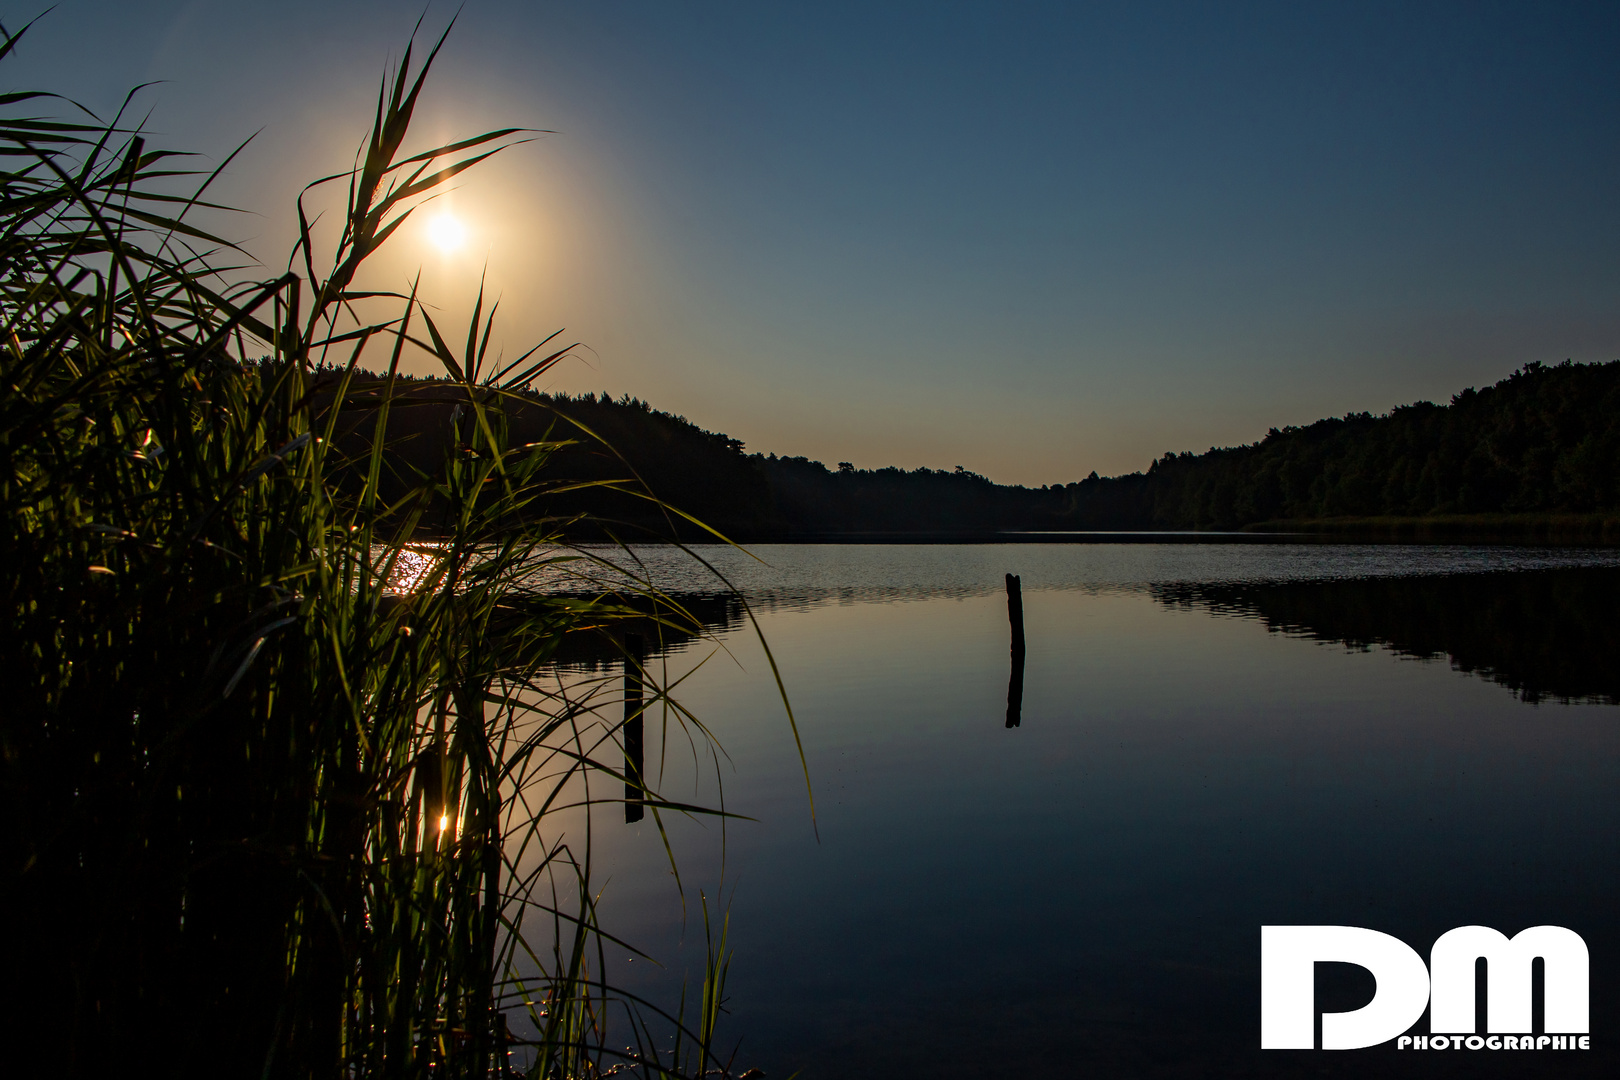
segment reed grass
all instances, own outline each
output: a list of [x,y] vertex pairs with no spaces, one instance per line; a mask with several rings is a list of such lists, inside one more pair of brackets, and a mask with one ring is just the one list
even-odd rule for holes
[[[354,166],[310,186],[345,193],[337,250],[321,260],[304,200],[289,272],[268,281],[244,277],[242,254],[208,222],[226,211],[207,200],[214,177],[157,148],[125,117],[50,118],[60,100],[38,92],[0,95],[0,576],[13,615],[0,626],[0,789],[9,961],[0,992],[11,1064],[72,1077],[132,1070],[170,1075],[581,1077],[730,1075],[715,1041],[728,954],[718,913],[703,988],[671,1014],[603,982],[604,931],[595,917],[588,835],[565,835],[557,822],[599,801],[619,801],[627,775],[606,679],[559,678],[549,664],[567,635],[611,633],[624,618],[690,627],[681,607],[627,571],[601,585],[609,561],[571,548],[546,499],[571,485],[547,469],[560,441],[512,445],[501,404],[569,353],[546,342],[513,363],[494,364],[482,297],[458,349],[416,296],[364,292],[354,285],[363,265],[445,181],[525,137],[505,128],[408,155],[401,150],[441,38],[414,69],[411,49],[382,85],[371,133]],[[411,349],[435,356],[458,388],[437,468],[401,477],[386,434],[401,362]],[[645,709],[666,709],[700,738],[708,736],[647,668]],[[350,382],[366,367],[388,371],[384,390],[355,401]],[[662,830],[662,812],[705,812],[644,791],[643,801]],[[573,574],[575,589],[540,583]],[[27,28],[0,46],[2,63]]]

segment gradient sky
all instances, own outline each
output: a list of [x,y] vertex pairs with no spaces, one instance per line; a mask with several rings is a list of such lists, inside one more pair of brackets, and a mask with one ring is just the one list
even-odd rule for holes
[[[1531,3],[1157,4],[759,3],[469,0],[436,71],[419,127],[425,140],[516,124],[555,131],[472,174],[446,201],[471,229],[469,250],[446,260],[415,234],[399,236],[378,280],[399,285],[420,265],[428,294],[453,321],[468,306],[482,266],[504,301],[498,332],[510,354],[558,328],[589,346],[550,388],[631,393],[762,450],[872,466],[964,466],[1003,482],[1041,484],[1141,469],[1160,453],[1253,441],[1270,427],[1429,399],[1498,380],[1524,362],[1620,358],[1620,5]],[[102,111],[138,81],[165,80],[142,96],[162,142],[216,159],[259,130],[221,185],[226,200],[256,212],[229,226],[272,271],[286,258],[301,183],[346,166],[365,132],[380,75],[401,52],[422,5],[338,0],[62,0],[0,71],[0,87],[55,90]],[[455,8],[433,4],[423,25],[436,35]],[[39,9],[7,3],[1,17],[13,28]]]

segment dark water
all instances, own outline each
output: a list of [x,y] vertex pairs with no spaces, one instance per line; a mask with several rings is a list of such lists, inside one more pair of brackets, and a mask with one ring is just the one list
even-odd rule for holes
[[[1620,1063],[1620,633],[1620,558],[1613,552],[1474,548],[1015,546],[762,549],[766,567],[714,552],[748,596],[789,688],[815,792],[814,825],[799,761],[769,670],[737,603],[705,602],[720,646],[687,642],[666,659],[673,677],[708,658],[677,693],[719,736],[725,808],[754,818],[720,827],[717,822],[666,820],[680,863],[687,917],[651,817],[627,826],[618,807],[603,808],[594,824],[603,920],[667,965],[611,959],[617,981],[658,994],[695,975],[704,949],[699,893],[729,902],[733,953],[725,1033],[742,1040],[738,1062],[805,1077],[1615,1075]],[[1510,933],[1545,922],[1576,929],[1592,951],[1592,1052],[1260,1051],[1259,926],[1309,923],[1365,926],[1398,936],[1423,955],[1445,929],[1477,922]],[[672,798],[715,798],[714,766],[651,716],[647,724],[648,771]],[[1021,574],[1028,643],[1021,726],[1007,729],[1008,623],[1002,576]],[[1374,986],[1360,969],[1321,966],[1317,1006],[1334,1012],[1364,1005]],[[655,561],[655,576],[691,592],[703,583],[675,565]]]

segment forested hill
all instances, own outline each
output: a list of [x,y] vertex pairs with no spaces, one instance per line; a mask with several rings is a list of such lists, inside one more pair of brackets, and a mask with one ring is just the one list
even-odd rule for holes
[[1603,364],[1529,364],[1492,387],[1455,394],[1447,407],[1421,401],[1377,417],[1364,413],[1271,431],[1258,443],[1199,454],[1166,454],[1143,473],[1104,479],[1093,476],[1075,486],[1065,516],[1077,528],[1149,527],[1230,529],[1264,522],[1359,517],[1613,512],[1620,509],[1620,361]]
[[[966,469],[864,469],[746,451],[742,443],[630,398],[534,394],[509,411],[519,441],[567,435],[581,440],[555,462],[558,475],[597,481],[638,475],[659,498],[741,540],[881,533],[984,534],[1004,530],[1094,530],[1235,529],[1288,522],[1377,518],[1443,519],[1457,515],[1620,513],[1620,361],[1603,364],[1530,364],[1490,388],[1464,390],[1444,406],[1420,401],[1378,417],[1363,413],[1272,431],[1252,445],[1164,455],[1143,472],[1040,488],[1000,485]],[[667,518],[647,501],[585,488],[552,508],[560,512],[585,510],[667,532]],[[410,395],[435,398],[440,382],[415,380]]]

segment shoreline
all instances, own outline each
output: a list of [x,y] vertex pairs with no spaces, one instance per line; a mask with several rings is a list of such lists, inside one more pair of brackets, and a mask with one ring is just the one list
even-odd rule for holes
[[[1518,546],[1620,546],[1620,514],[1479,514],[1420,517],[1367,517],[1266,521],[1224,530],[1086,529],[990,529],[759,531],[739,530],[727,537],[740,544],[999,544],[1020,543],[1103,544],[1458,544]],[[683,543],[714,542],[713,535],[683,537]]]

